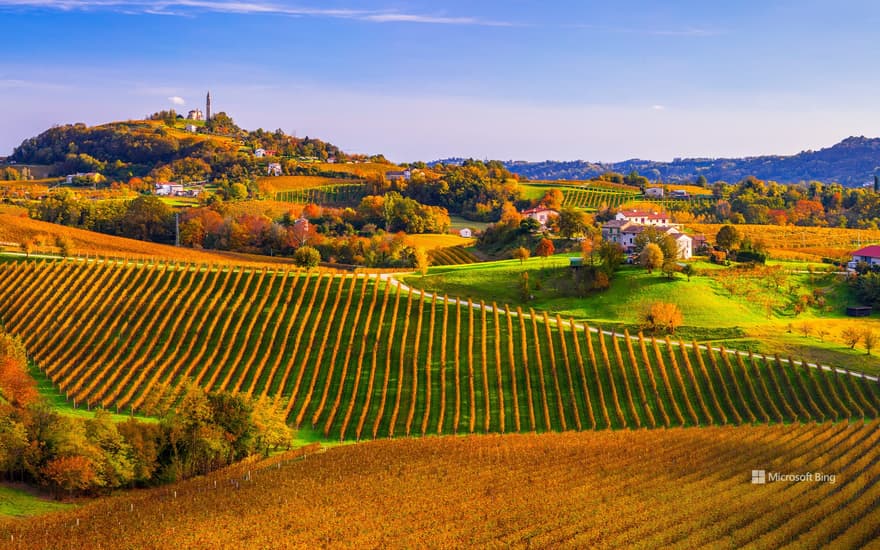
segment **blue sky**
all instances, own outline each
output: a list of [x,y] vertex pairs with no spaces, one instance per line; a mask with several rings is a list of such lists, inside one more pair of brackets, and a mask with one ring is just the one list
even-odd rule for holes
[[165,108],[203,107],[205,91],[211,89],[215,110],[226,110],[242,127],[274,129],[326,139],[352,152],[382,153],[397,161],[463,156],[529,160],[574,159],[613,161],[635,157],[667,160],[677,156],[739,156],[769,153],[786,154],[828,146],[849,135],[880,135],[880,76],[875,67],[880,54],[880,5],[870,1],[568,1],[508,0],[437,1],[129,0],[0,0],[0,155],[51,125],[75,122],[95,123],[138,117]]

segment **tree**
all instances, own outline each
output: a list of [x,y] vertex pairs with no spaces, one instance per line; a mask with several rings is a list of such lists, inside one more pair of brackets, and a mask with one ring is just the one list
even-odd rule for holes
[[871,355],[871,351],[876,347],[878,337],[876,333],[870,328],[865,328],[862,334],[862,341],[868,355]]
[[586,229],[586,218],[583,212],[572,207],[566,207],[559,210],[559,215],[556,219],[556,223],[559,235],[563,238],[570,239],[583,234]]
[[726,251],[729,251],[736,248],[741,241],[741,236],[737,228],[729,224],[720,228],[716,236],[716,244]]
[[56,497],[60,497],[61,492],[65,491],[70,495],[90,488],[97,481],[97,474],[91,460],[84,456],[61,456],[50,461],[39,471],[45,484],[56,493]]
[[417,247],[414,252],[414,260],[416,271],[420,273],[423,276],[427,274],[430,263],[430,259],[428,254],[424,247]]
[[546,191],[539,204],[544,207],[549,209],[558,210],[561,208],[564,197],[562,191],[554,188]]
[[65,235],[61,234],[56,236],[56,246],[58,247],[60,255],[65,258],[70,257],[73,252],[73,244],[71,239]]
[[623,262],[624,258],[624,251],[621,245],[611,241],[602,241],[599,250],[599,256],[602,261],[603,268],[608,275],[612,274]]
[[20,244],[22,251],[26,254],[26,258],[29,258],[31,253],[33,253],[36,245],[34,239],[31,237],[25,237]]
[[312,268],[317,266],[321,259],[320,253],[314,248],[310,246],[301,246],[296,251],[293,258],[296,265],[303,267]]
[[654,302],[649,307],[642,315],[642,327],[652,332],[661,331],[669,333],[674,333],[676,328],[682,324],[683,320],[683,314],[676,304],[665,302]]
[[595,266],[595,258],[601,248],[602,242],[602,237],[599,231],[588,231],[588,234],[581,243],[581,255],[584,260],[588,262],[590,266]]
[[542,258],[546,258],[554,254],[555,250],[555,246],[551,240],[547,238],[542,238],[538,245],[536,249],[536,254],[542,257]]
[[530,257],[530,252],[528,248],[524,247],[518,247],[512,251],[512,258],[520,260],[521,264]]
[[844,328],[841,334],[841,336],[845,344],[849,346],[853,350],[862,338],[862,333],[857,327],[853,326],[849,326]]
[[653,243],[648,243],[642,250],[639,256],[639,262],[642,267],[645,267],[648,273],[652,273],[654,269],[657,269],[662,267],[664,260],[663,252],[657,244]]
[[692,264],[688,263],[682,267],[682,273],[686,275],[688,281],[690,281],[691,277],[696,274],[696,270]]
[[230,187],[229,195],[230,199],[235,200],[242,200],[247,199],[248,195],[248,191],[246,186],[241,183],[233,183]]
[[636,253],[640,253],[648,243],[653,243],[660,247],[665,259],[670,260],[675,260],[679,254],[679,250],[677,242],[669,235],[653,226],[647,226],[636,237],[634,243],[634,249]]

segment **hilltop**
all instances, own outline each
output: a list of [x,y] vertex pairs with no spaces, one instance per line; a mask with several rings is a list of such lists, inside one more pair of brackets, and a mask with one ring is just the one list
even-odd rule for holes
[[720,181],[735,182],[749,176],[785,183],[793,183],[816,180],[826,182],[836,182],[849,186],[858,186],[870,182],[880,166],[880,138],[868,138],[861,136],[847,138],[832,146],[815,151],[807,150],[790,156],[768,155],[739,158],[677,158],[670,162],[633,159],[613,163],[591,162],[582,160],[529,162],[523,161],[508,161],[504,164],[511,172],[533,179],[563,179],[572,180],[593,178],[605,172],[629,173],[634,170],[652,180],[660,179],[668,182],[694,181],[702,175],[710,182]]

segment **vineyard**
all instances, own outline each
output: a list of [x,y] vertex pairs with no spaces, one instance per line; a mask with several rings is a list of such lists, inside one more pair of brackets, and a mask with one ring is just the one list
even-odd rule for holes
[[337,185],[353,184],[357,180],[339,178],[335,178],[320,176],[267,176],[260,179],[258,183],[262,186],[268,186],[273,192],[281,192],[302,189],[307,189],[332,186]]
[[[770,249],[796,250],[801,249],[828,250],[832,252],[842,250],[851,252],[860,247],[871,244],[880,243],[880,230],[874,229],[854,229],[823,227],[815,227],[768,225],[754,225],[745,224],[737,226],[737,230],[743,235],[755,240],[762,240]],[[698,232],[708,235],[716,235],[722,226],[718,224],[689,224],[688,226]]]
[[276,192],[274,196],[276,201],[289,202],[304,204],[316,204],[338,206],[355,205],[365,196],[366,190],[364,184],[338,184],[307,188],[302,188]]
[[[314,447],[256,463],[247,463],[179,484],[94,501],[76,509],[25,520],[0,522],[0,539],[17,548],[117,548],[120,540],[136,548],[317,547],[526,547],[615,548],[625,547],[726,548],[856,548],[874,543],[880,529],[880,425],[857,422],[635,431],[383,440],[333,448],[316,455]],[[752,485],[752,469],[789,474],[811,474],[812,481],[770,481]]]
[[450,247],[440,248],[429,251],[430,265],[434,266],[453,265],[459,265],[475,263],[479,261],[473,254],[469,252],[462,246],[452,246]]
[[333,439],[358,439],[420,434],[489,433],[821,421],[878,417],[880,385],[865,378],[811,368],[776,358],[736,354],[650,338],[623,338],[592,332],[582,325],[556,317],[452,300],[431,300],[374,277],[303,273],[266,269],[217,269],[197,265],[61,262],[0,264],[0,318],[6,331],[21,336],[32,357],[65,396],[78,405],[158,414],[173,407],[188,380],[207,388],[272,398],[294,426],[310,426]]
[[587,208],[596,209],[603,206],[612,207],[618,207],[627,202],[637,199],[640,195],[639,193],[608,188],[600,188],[586,187],[582,188],[570,187],[566,187],[562,189],[563,195],[563,206],[568,206],[580,208]]

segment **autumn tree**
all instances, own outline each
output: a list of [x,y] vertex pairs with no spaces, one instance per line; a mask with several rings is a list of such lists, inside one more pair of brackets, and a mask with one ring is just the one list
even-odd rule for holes
[[654,269],[662,268],[664,260],[663,251],[656,243],[648,243],[642,250],[639,256],[639,264],[646,269],[648,273],[652,273]]
[[865,348],[867,354],[870,355],[872,351],[876,346],[878,339],[877,333],[875,333],[871,328],[865,328],[862,333],[862,341]]
[[736,248],[741,241],[741,235],[735,226],[728,224],[720,228],[716,236],[716,244],[727,252]]
[[562,191],[554,188],[546,191],[544,195],[539,202],[539,205],[549,209],[558,210],[562,207],[562,203],[564,198]]
[[554,254],[555,250],[555,247],[551,239],[546,238],[542,238],[538,245],[536,249],[536,254],[542,257],[542,258],[546,258]]
[[853,326],[849,326],[844,328],[841,334],[841,337],[846,345],[848,345],[852,350],[861,341],[862,337],[862,333],[857,327]]
[[27,355],[19,338],[0,332],[0,392],[6,400],[16,407],[25,407],[36,401],[38,396],[36,383],[27,371]]
[[566,207],[559,210],[559,215],[555,219],[555,223],[559,234],[562,238],[569,239],[582,235],[587,229],[586,215],[581,211],[572,207]]
[[22,251],[26,254],[26,258],[29,258],[34,251],[36,246],[35,240],[31,237],[25,237],[20,244]]
[[303,267],[312,268],[317,266],[321,259],[320,253],[314,248],[310,246],[301,246],[296,251],[293,258],[296,265]]
[[417,247],[413,254],[414,262],[414,266],[417,272],[423,276],[427,274],[430,263],[430,259],[428,254],[424,247]]
[[511,254],[512,254],[512,258],[520,260],[521,265],[530,257],[530,252],[528,248],[524,247],[518,247],[513,250]]
[[654,332],[659,331],[669,333],[674,333],[677,327],[681,325],[683,321],[683,314],[677,304],[657,301],[651,304],[648,308],[642,315],[642,328]]
[[62,456],[49,461],[41,470],[41,476],[45,483],[59,499],[63,491],[70,495],[88,490],[97,481],[97,474],[91,460],[84,456],[76,455],[74,456]]

